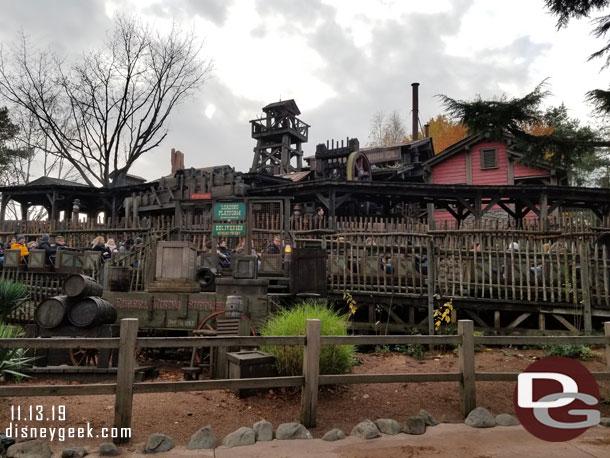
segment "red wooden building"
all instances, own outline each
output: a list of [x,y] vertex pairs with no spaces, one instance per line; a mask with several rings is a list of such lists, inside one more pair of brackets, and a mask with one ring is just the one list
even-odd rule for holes
[[[440,184],[499,185],[517,185],[536,184],[557,185],[566,184],[566,173],[542,164],[534,167],[519,163],[519,158],[523,155],[515,150],[511,137],[507,135],[500,141],[491,140],[488,134],[479,134],[469,136],[444,150],[425,162],[426,179],[427,183]],[[453,222],[454,218],[448,211],[436,209],[434,215],[438,224],[448,220]],[[494,207],[488,215],[494,215],[496,209],[499,217],[506,217],[506,213],[499,208]],[[525,217],[535,217],[531,212]]]

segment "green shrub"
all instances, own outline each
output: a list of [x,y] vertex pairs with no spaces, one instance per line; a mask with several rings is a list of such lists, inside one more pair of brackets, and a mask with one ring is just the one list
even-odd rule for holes
[[[22,349],[18,349],[0,348],[0,377],[12,376],[18,378],[24,378],[28,376],[20,372],[25,367],[29,366],[36,358],[26,356],[26,350]],[[17,338],[22,336],[22,332],[21,328],[8,325],[4,323],[0,323],[0,339]]]
[[543,348],[546,352],[545,356],[559,356],[583,360],[591,359],[594,355],[592,351],[589,346],[584,345],[568,344],[557,344],[555,345],[544,345]]
[[0,280],[0,322],[5,323],[9,315],[18,308],[20,307],[28,295],[27,288],[24,284],[6,280]]
[[[305,301],[290,309],[284,309],[272,316],[260,331],[262,336],[287,336],[306,335],[306,319],[319,319],[321,323],[321,335],[328,335],[343,336],[347,335],[348,323],[347,317],[333,310],[325,303],[319,303],[315,301]],[[354,364],[355,347],[350,345],[321,346],[320,361],[320,374],[340,374],[349,372]],[[276,365],[280,376],[297,376],[303,374],[303,346],[266,346],[261,349],[276,356]]]

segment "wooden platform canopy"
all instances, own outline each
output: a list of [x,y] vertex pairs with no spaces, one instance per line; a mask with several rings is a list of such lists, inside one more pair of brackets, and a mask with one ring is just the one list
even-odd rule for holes
[[589,209],[600,218],[610,213],[610,189],[539,185],[523,185],[519,186],[505,185],[459,185],[380,182],[356,182],[325,180],[321,180],[252,189],[251,194],[261,196],[293,196],[296,202],[306,201],[315,198],[327,208],[329,217],[334,218],[341,213],[346,213],[342,207],[349,202],[374,202],[389,213],[392,207],[402,203],[418,203],[449,211],[459,222],[471,215],[476,219],[482,219],[489,210],[500,208],[517,221],[522,219],[531,212],[543,220],[555,210],[568,208]]

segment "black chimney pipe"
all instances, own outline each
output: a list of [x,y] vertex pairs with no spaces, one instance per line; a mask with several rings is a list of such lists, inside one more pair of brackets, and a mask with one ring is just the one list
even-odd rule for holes
[[418,140],[419,136],[418,115],[419,111],[418,92],[419,83],[415,82],[412,85],[412,140]]

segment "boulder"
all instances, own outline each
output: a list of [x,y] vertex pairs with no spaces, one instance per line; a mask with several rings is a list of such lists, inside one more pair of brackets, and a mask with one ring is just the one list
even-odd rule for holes
[[496,424],[494,416],[486,409],[482,407],[477,407],[469,413],[464,423],[472,427],[479,428],[487,428],[494,427]]
[[312,439],[312,435],[302,424],[298,423],[285,423],[279,425],[276,431],[275,436],[277,440],[307,439]]
[[603,417],[600,419],[600,423],[599,423],[601,426],[610,427],[610,417]]
[[61,458],[82,458],[89,453],[87,451],[85,448],[81,447],[69,447],[65,449],[62,452]]
[[200,429],[192,435],[191,439],[186,449],[192,450],[201,449],[214,449],[216,446],[216,439],[212,430],[211,426],[208,425]]
[[350,434],[354,436],[360,437],[366,439],[372,439],[376,438],[381,437],[381,433],[377,427],[372,421],[367,419],[361,422],[355,426],[352,430]]
[[44,442],[40,440],[31,440],[25,442],[17,443],[12,445],[8,448],[6,456],[9,458],[51,458],[52,453],[48,445]]
[[343,431],[337,428],[336,428],[329,431],[323,435],[322,440],[329,441],[335,441],[345,439],[345,435]]
[[520,424],[519,420],[514,416],[509,414],[498,414],[500,415],[496,415],[495,419],[496,425],[501,426],[516,426]]
[[248,427],[241,427],[233,432],[227,435],[223,440],[222,445],[229,447],[243,446],[247,445],[251,445],[255,443],[255,433],[253,429]]
[[421,435],[425,433],[426,429],[426,424],[425,419],[420,416],[414,416],[408,418],[405,422],[403,427],[403,431],[407,434],[416,435]]
[[391,435],[396,435],[400,433],[401,429],[399,424],[396,420],[390,419],[379,419],[374,422],[380,432],[384,434]]
[[255,432],[255,437],[256,441],[269,441],[273,440],[273,427],[271,423],[267,421],[263,420],[253,424],[253,428]]
[[435,426],[439,424],[439,423],[429,412],[424,409],[423,409],[419,412],[418,416],[424,419],[426,426]]
[[163,452],[171,450],[174,446],[173,440],[169,436],[162,434],[151,434],[148,438],[145,447],[145,453],[156,453]]
[[108,442],[110,443],[104,443],[100,444],[99,448],[99,452],[100,456],[113,456],[120,455],[120,451],[119,450],[114,443]]

